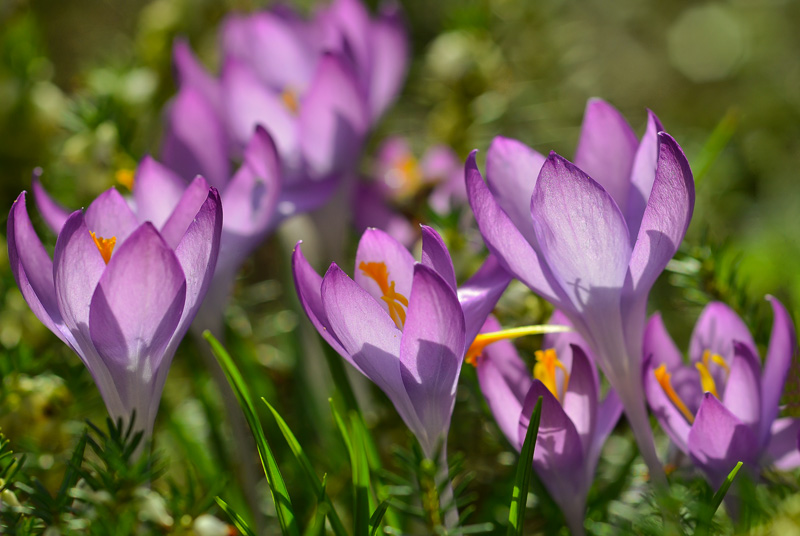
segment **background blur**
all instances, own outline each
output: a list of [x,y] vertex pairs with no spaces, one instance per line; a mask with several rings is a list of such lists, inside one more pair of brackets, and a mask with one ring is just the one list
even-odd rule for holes
[[[380,140],[389,135],[407,135],[419,155],[432,143],[448,143],[463,158],[475,147],[484,155],[494,135],[514,136],[546,154],[551,150],[572,158],[587,97],[602,97],[620,109],[640,136],[646,123],[646,108],[652,109],[687,153],[697,180],[697,203],[687,242],[652,294],[651,310],[660,309],[683,349],[700,308],[710,299],[722,299],[742,313],[755,330],[758,344],[766,342],[772,317],[762,301],[766,292],[780,297],[796,317],[800,300],[800,15],[800,3],[787,0],[677,1],[667,2],[617,1],[401,0],[411,37],[413,57],[404,91],[371,138],[363,161],[365,171]],[[253,11],[267,4],[256,0],[1,0],[0,5],[0,206],[4,215],[20,191],[30,188],[31,170],[41,165],[44,185],[67,207],[81,207],[116,182],[117,171],[132,169],[145,154],[159,154],[162,107],[174,92],[170,55],[173,38],[184,35],[204,63],[216,73],[216,27],[231,10]],[[36,320],[21,297],[2,252],[0,266],[0,426],[20,450],[36,452],[43,472],[66,451],[87,414],[103,420],[103,404],[81,362]],[[316,365],[298,356],[299,340],[310,333],[297,308],[287,269],[291,242],[283,235],[268,241],[244,270],[227,317],[231,351],[251,373],[253,392],[274,401],[301,438],[316,442],[317,426],[331,426],[325,402],[328,394],[313,372]],[[214,422],[221,406],[208,376],[197,370],[194,343],[188,340],[177,357],[167,385],[158,424],[160,446],[178,458],[184,456],[211,480],[215,464],[226,452],[224,423]],[[486,418],[487,444],[470,447],[507,463],[498,474],[478,472],[479,489],[490,494],[493,480],[514,471],[504,441]],[[547,310],[517,286],[502,301],[500,314],[522,311],[541,317]],[[383,442],[404,434],[392,409],[378,405],[372,416]],[[457,407],[454,423],[482,410],[480,395],[468,388]],[[46,245],[56,242],[29,204],[29,209]],[[303,0],[297,8],[310,11],[315,2]],[[342,448],[323,441],[313,449]],[[462,275],[474,268],[457,264]],[[303,415],[313,424],[301,427]]]

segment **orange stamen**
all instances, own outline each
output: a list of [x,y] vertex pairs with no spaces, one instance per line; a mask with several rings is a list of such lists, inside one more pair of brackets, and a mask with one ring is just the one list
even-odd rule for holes
[[133,170],[129,169],[120,169],[116,171],[115,176],[116,181],[125,186],[129,191],[133,191],[134,182],[135,178],[135,174]]
[[709,370],[706,363],[698,362],[694,364],[700,375],[701,385],[704,392],[709,392],[717,398],[719,398],[714,379]]
[[667,371],[666,364],[662,363],[658,368],[654,370],[654,374],[657,381],[665,393],[674,405],[683,415],[690,424],[694,422],[694,416],[675,391],[671,384],[671,374]]
[[527,335],[536,335],[548,333],[554,333],[570,331],[570,327],[555,325],[535,325],[523,327],[508,329],[495,332],[482,333],[476,336],[467,351],[465,357],[465,363],[478,367],[478,359],[486,346],[498,341],[518,338]]
[[381,262],[361,262],[358,267],[366,276],[374,280],[378,285],[383,295],[381,299],[386,302],[390,316],[398,328],[402,330],[406,319],[406,309],[408,306],[408,299],[403,295],[395,291],[395,281],[389,281],[389,275],[385,263]]
[[93,231],[89,231],[100,253],[106,264],[108,264],[115,246],[116,242],[116,237],[112,237],[108,239],[102,237],[98,237]]
[[568,386],[570,375],[566,368],[558,358],[555,349],[550,348],[543,351],[541,350],[535,352],[536,363],[533,372],[534,378],[540,380],[560,402],[562,399],[558,392],[556,380],[556,369],[561,369],[564,375],[564,379],[562,389],[562,394],[566,393]]
[[297,115],[299,110],[299,102],[298,93],[294,90],[290,88],[285,88],[280,97],[283,103],[286,107],[293,115]]
[[385,178],[386,184],[392,188],[398,198],[407,198],[413,196],[420,187],[422,180],[422,174],[417,160],[412,154],[408,153],[395,161],[386,173]]

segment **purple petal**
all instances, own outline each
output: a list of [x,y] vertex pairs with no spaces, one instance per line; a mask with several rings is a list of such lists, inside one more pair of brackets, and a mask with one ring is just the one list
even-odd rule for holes
[[626,212],[626,219],[632,240],[639,236],[639,228],[652,191],[657,169],[660,143],[658,133],[664,130],[658,118],[652,111],[648,110],[648,120],[645,133],[637,149],[631,173],[631,185]]
[[386,109],[394,100],[399,92],[405,78],[409,56],[408,38],[404,22],[398,9],[393,6],[384,9],[370,29],[372,60],[371,76],[369,86],[369,101],[370,115],[373,121],[380,117]]
[[453,290],[457,288],[455,273],[452,261],[448,250],[441,237],[433,228],[426,225],[422,225],[422,247],[421,262],[435,271],[448,283]]
[[196,91],[218,112],[221,106],[221,90],[219,82],[210,75],[194,55],[188,43],[182,39],[176,39],[173,48],[173,61],[176,73],[177,83],[179,88],[189,87]]
[[223,203],[226,208],[225,227],[226,231],[245,236],[253,236],[259,239],[269,230],[270,223],[273,219],[280,192],[281,180],[279,159],[275,145],[266,130],[259,126],[245,149],[244,162],[224,191],[222,197]]
[[638,143],[635,133],[625,119],[613,106],[602,100],[592,98],[587,103],[581,133],[574,159],[575,165],[591,177],[607,191],[620,209],[625,209],[631,187],[630,178]]
[[494,308],[497,302],[511,281],[511,276],[503,267],[494,255],[490,255],[476,273],[456,290],[465,317],[466,337],[467,345],[471,343]]
[[326,15],[338,31],[336,35],[339,41],[337,50],[346,52],[357,68],[359,72],[368,76],[373,52],[373,44],[371,40],[369,14],[363,4],[357,0],[335,0],[330,6]]
[[329,323],[322,302],[321,290],[322,278],[313,269],[303,255],[301,248],[301,242],[298,242],[293,252],[292,259],[292,268],[296,292],[303,308],[312,324],[327,343],[342,356],[349,361],[350,357],[336,337],[330,328]]
[[388,306],[382,298],[384,294],[378,282],[373,278],[367,275],[361,268],[362,263],[366,265],[373,263],[384,263],[388,274],[388,280],[385,284],[395,283],[395,291],[408,299],[411,292],[415,262],[413,257],[404,246],[386,233],[378,229],[369,229],[363,233],[356,252],[354,281],[368,292],[381,306],[388,313]]
[[475,150],[467,157],[466,168],[466,182],[470,205],[474,213],[482,236],[490,252],[496,256],[506,270],[548,301],[560,308],[570,307],[564,292],[560,289],[532,246],[496,201],[484,182],[475,162]]
[[[544,334],[542,342],[542,348],[547,349],[551,348],[554,349],[562,362],[568,370],[572,365],[572,349],[569,347],[574,344],[579,345],[586,356],[592,362],[596,362],[594,355],[585,339],[575,330],[572,322],[561,310],[555,310],[548,321],[548,325],[558,325],[571,327],[574,331]],[[598,378],[596,369],[593,366],[593,374]]]
[[464,317],[453,287],[432,268],[418,263],[414,269],[414,276],[408,309],[407,319],[403,330],[399,355],[403,372],[403,379],[407,392],[426,431],[429,444],[428,455],[436,447],[436,443],[448,431],[455,399],[456,387],[465,351]]
[[301,134],[299,141],[304,158],[312,175],[322,177],[345,170],[351,169],[360,152],[364,134],[368,125],[368,113],[365,100],[358,88],[355,75],[343,59],[332,54],[326,54],[321,60],[312,83],[301,104],[298,119],[298,129]]
[[167,108],[167,129],[162,149],[162,159],[165,164],[186,179],[200,174],[207,178],[216,188],[223,188],[229,178],[230,168],[228,157],[228,142],[222,122],[212,104],[196,89],[184,86]]
[[711,393],[706,393],[688,437],[689,454],[694,462],[707,473],[712,483],[718,485],[740,460],[748,465],[755,463],[758,452],[757,439],[750,428],[744,424],[727,409]]
[[643,353],[645,359],[651,359],[655,367],[665,363],[669,372],[683,366],[683,360],[680,352],[667,331],[662,319],[661,314],[657,312],[651,316],[646,328],[644,336]]
[[542,168],[531,200],[531,210],[538,243],[550,269],[575,308],[586,315],[607,315],[619,307],[620,294],[628,268],[631,250],[625,221],[611,196],[596,182],[562,157],[552,153]]
[[766,448],[767,462],[772,464],[780,470],[785,471],[792,470],[800,465],[800,450],[798,447],[798,434],[800,434],[800,419],[792,418],[780,418],[772,422],[768,436],[769,442]]
[[35,175],[32,181],[32,188],[36,205],[43,219],[50,229],[57,235],[60,231],[70,214],[64,207],[54,201],[45,190]]
[[209,193],[209,185],[203,177],[197,176],[186,188],[169,218],[163,226],[160,235],[171,248],[176,248],[182,239],[201,208],[208,198]]
[[750,426],[756,435],[760,434],[761,404],[761,379],[760,362],[757,356],[753,354],[748,346],[738,342],[734,342],[734,356],[730,364],[730,371],[721,399],[724,406],[744,424]]
[[138,220],[142,222],[149,221],[158,229],[162,228],[177,205],[187,186],[186,182],[179,176],[147,155],[139,165],[136,172],[133,189],[133,196]]
[[594,436],[597,417],[599,389],[597,373],[592,370],[592,365],[580,345],[575,344],[570,347],[572,358],[570,378],[568,383],[567,390],[564,394],[562,405],[564,411],[569,419],[574,425],[581,442],[584,452],[589,453]]
[[521,233],[530,244],[536,244],[536,239],[530,212],[530,203],[539,173],[546,159],[543,155],[516,140],[499,136],[494,138],[487,153],[486,171],[488,187],[496,201]]
[[608,437],[613,431],[621,416],[623,411],[623,406],[616,392],[612,389],[607,394],[605,399],[601,402],[597,412],[597,419],[594,436],[592,440],[592,444],[587,454],[587,464],[591,464],[589,473],[593,474],[602,449],[602,447]]
[[89,230],[95,233],[98,238],[107,238],[116,237],[116,247],[120,246],[137,227],[139,222],[136,216],[131,210],[126,200],[115,188],[110,188],[95,199],[86,210],[84,217],[85,224]]
[[389,235],[406,247],[412,247],[417,238],[417,231],[403,214],[396,212],[388,205],[375,184],[366,184],[360,181],[355,185],[354,200],[353,205],[355,209],[353,213],[354,224],[357,230],[363,232],[372,227],[382,229]]
[[[661,428],[681,451],[685,453],[689,451],[688,441],[691,425],[666,394],[656,378],[654,371],[661,364],[657,354],[652,354],[644,366],[643,376],[644,390],[647,402],[658,421]],[[668,366],[668,371],[672,376],[672,385],[679,397],[689,407],[689,402],[678,389],[679,372],[688,371],[695,374],[691,379],[688,374],[683,374],[683,381],[693,381],[697,385],[696,389],[699,395],[699,382],[696,371],[689,371],[687,367],[673,368]]]
[[[486,347],[482,354],[478,359],[477,372],[480,388],[499,427],[513,447],[519,452],[521,446],[518,430],[523,401],[533,382],[526,364],[519,356],[510,340],[501,340]],[[500,331],[501,327],[494,317],[489,317],[480,332]]]
[[791,365],[797,354],[797,340],[793,322],[789,314],[781,302],[772,296],[766,296],[772,305],[774,319],[767,356],[765,361],[761,385],[762,398],[760,443],[763,447],[766,442],[770,425],[778,415],[780,401]]

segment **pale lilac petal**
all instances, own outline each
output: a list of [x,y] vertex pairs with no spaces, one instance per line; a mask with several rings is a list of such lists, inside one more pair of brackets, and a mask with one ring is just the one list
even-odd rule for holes
[[382,11],[370,29],[372,60],[369,87],[369,101],[370,115],[373,121],[377,120],[397,96],[404,81],[409,59],[409,48],[407,32],[399,10],[395,7],[388,7]]
[[[647,402],[658,421],[661,428],[681,451],[685,453],[689,451],[688,441],[691,425],[686,418],[675,406],[656,379],[654,372],[660,364],[658,354],[652,354],[643,368],[643,376],[644,390]],[[668,371],[672,376],[672,384],[681,399],[688,405],[688,400],[678,392],[676,379],[679,371],[689,370],[683,367],[675,369],[668,366]],[[697,390],[699,394],[699,381],[696,370],[692,379],[697,384]]]
[[87,208],[84,217],[85,223],[89,230],[95,233],[98,238],[107,238],[116,237],[116,247],[119,247],[138,226],[139,222],[136,216],[131,210],[125,198],[113,187],[98,196]]
[[312,176],[323,177],[346,170],[352,169],[361,149],[363,138],[368,126],[368,113],[364,97],[359,90],[355,75],[343,59],[333,54],[326,54],[320,61],[316,74],[301,104],[298,119],[299,141],[304,159]]
[[761,419],[762,428],[760,436],[760,441],[762,448],[767,441],[769,427],[778,415],[779,404],[791,365],[797,354],[797,338],[791,317],[781,302],[772,296],[766,296],[772,305],[773,313],[773,324],[767,356],[765,361],[761,383],[762,400]]
[[438,441],[446,436],[455,400],[456,387],[465,351],[464,317],[453,287],[432,268],[422,264],[416,264],[406,320],[403,331],[399,356],[403,372],[402,376],[406,390],[426,431],[428,443],[426,453],[430,456]]
[[679,350],[667,331],[662,319],[661,314],[657,312],[650,317],[644,336],[643,353],[645,359],[651,359],[654,366],[657,367],[662,364],[666,364],[668,370],[671,371],[679,367],[683,366],[683,360]]
[[484,182],[475,162],[474,150],[469,156],[466,163],[466,182],[470,205],[474,213],[482,236],[490,252],[494,254],[508,272],[558,308],[572,307],[568,300],[548,269],[540,259],[532,246],[496,201]]
[[623,406],[616,392],[612,389],[607,394],[605,398],[600,404],[597,413],[597,420],[592,444],[587,454],[587,462],[590,466],[589,476],[592,477],[604,443],[616,426],[623,412]]
[[688,437],[689,453],[693,461],[705,471],[714,485],[718,485],[739,461],[748,464],[755,464],[758,453],[757,438],[750,428],[744,424],[727,409],[711,393],[706,393]]
[[453,150],[453,149],[445,145],[436,145],[427,150],[425,154],[419,163],[423,177],[423,181],[428,182],[446,182],[455,181],[460,183],[464,192],[463,200],[466,200],[466,191],[464,183],[464,169],[459,158]]
[[167,127],[162,148],[162,161],[186,180],[199,174],[203,175],[213,185],[218,188],[223,188],[229,178],[230,170],[228,151],[228,142],[223,123],[211,103],[196,89],[189,87],[182,87],[167,109]]
[[418,232],[405,216],[393,210],[387,203],[376,185],[360,182],[355,185],[354,200],[353,204],[354,208],[353,217],[355,226],[358,231],[362,232],[372,227],[382,229],[389,235],[406,247],[411,247],[417,239]]
[[606,190],[616,203],[620,210],[625,210],[631,185],[630,176],[638,144],[635,134],[625,119],[613,106],[602,100],[594,98],[587,101],[580,137],[574,159],[575,165],[591,177]]
[[538,243],[547,264],[576,310],[588,317],[613,316],[613,311],[618,310],[621,291],[626,277],[631,251],[626,224],[613,199],[599,184],[562,157],[552,153],[542,168],[531,201],[531,210]]
[[451,257],[442,238],[433,228],[426,225],[422,225],[422,247],[421,262],[436,271],[450,286],[454,291],[457,287],[455,273]]
[[486,173],[488,187],[497,202],[527,241],[531,244],[536,244],[536,238],[531,217],[530,204],[539,173],[546,159],[543,155],[516,140],[499,136],[494,138],[487,152]]
[[421,442],[425,441],[425,430],[406,391],[402,375],[402,367],[399,358],[402,333],[373,297],[333,264],[326,273],[321,286],[323,310],[333,333],[340,342],[345,352],[360,371],[382,389],[392,401],[406,424],[418,437]]
[[781,418],[773,421],[768,436],[769,443],[766,448],[767,462],[774,465],[777,469],[785,471],[794,469],[800,465],[800,450],[798,447],[798,434],[800,434],[800,419],[792,418]]
[[637,149],[631,173],[631,186],[625,214],[631,238],[636,239],[639,233],[639,229],[653,186],[656,175],[656,169],[658,164],[659,142],[658,133],[664,130],[658,118],[652,111],[648,110],[648,120],[645,132]]
[[396,240],[383,231],[376,229],[368,229],[363,234],[356,253],[354,277],[355,282],[369,293],[381,306],[388,313],[388,306],[382,298],[384,294],[378,282],[364,272],[361,267],[362,263],[366,265],[373,263],[384,263],[388,272],[388,285],[394,282],[396,292],[407,298],[411,294],[415,260],[406,248]]
[[350,357],[336,337],[330,328],[322,302],[321,290],[322,278],[310,265],[304,256],[301,249],[301,242],[298,242],[294,249],[292,257],[292,268],[297,295],[303,308],[312,324],[323,338],[336,352],[349,361]]
[[168,220],[164,224],[161,230],[161,236],[171,249],[177,247],[192,222],[200,209],[207,200],[209,193],[209,185],[203,177],[197,176],[186,188]]
[[[477,362],[477,374],[481,390],[500,429],[514,448],[519,451],[521,447],[518,430],[522,407],[525,397],[533,382],[527,366],[509,340],[501,340],[486,347]],[[480,332],[500,331],[501,327],[494,317],[489,317]]]
[[[761,379],[760,362],[757,356],[753,354],[748,346],[739,342],[734,342],[734,356],[730,363],[730,373],[727,379],[724,391],[721,395],[722,404],[744,424],[750,427],[757,436],[760,434],[761,404]],[[721,389],[718,384],[717,389]]]
[[32,181],[32,188],[36,205],[42,218],[51,230],[57,235],[60,231],[70,214],[70,212],[51,198],[38,179],[35,174]]
[[[586,340],[575,330],[572,322],[561,310],[555,310],[548,321],[548,325],[554,325],[567,326],[574,329],[572,331],[556,333],[548,333],[543,336],[542,345],[542,349],[554,349],[562,362],[568,370],[572,367],[572,350],[570,346],[573,344],[579,345],[590,361],[597,362]],[[599,380],[596,369],[593,367],[593,373]]]
[[566,391],[563,396],[562,407],[567,416],[574,425],[580,439],[583,452],[589,453],[594,437],[597,418],[599,390],[598,379],[587,356],[580,345],[575,344],[570,346],[571,360],[570,377]]
[[173,48],[173,61],[176,73],[177,84],[179,88],[187,87],[193,89],[202,95],[215,111],[219,112],[221,105],[221,90],[219,81],[210,75],[194,55],[188,43],[182,39],[176,39]]
[[133,188],[133,196],[136,207],[136,215],[140,222],[150,221],[157,229],[161,229],[168,219],[177,205],[188,184],[178,175],[165,166],[159,163],[147,155],[140,163],[136,172]]
[[364,74],[369,80],[369,71],[372,63],[373,45],[371,41],[370,28],[371,23],[369,15],[364,5],[359,0],[335,0],[330,6],[327,12],[329,19],[338,29],[338,41],[339,50],[348,54],[354,62],[359,72]]
[[465,317],[466,337],[467,344],[471,344],[510,282],[512,277],[505,269],[494,255],[489,255],[477,272],[458,288],[457,293]]
[[269,229],[279,197],[281,181],[279,157],[271,136],[259,125],[245,150],[244,162],[222,194],[222,200],[225,207],[225,231],[237,234],[255,237],[258,242]]

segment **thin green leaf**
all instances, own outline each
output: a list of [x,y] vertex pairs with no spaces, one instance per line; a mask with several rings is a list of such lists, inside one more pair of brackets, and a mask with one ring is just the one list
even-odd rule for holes
[[732,108],[725,115],[716,126],[698,155],[693,161],[694,177],[695,185],[698,185],[715,163],[737,130],[739,115],[736,109]]
[[539,397],[532,413],[518,463],[510,508],[507,536],[522,536],[525,513],[527,502],[527,497],[532,470],[532,462],[540,421],[542,405],[542,397]]
[[713,515],[719,507],[730,488],[736,476],[743,464],[740,460],[736,465],[716,492],[712,498],[711,503],[712,508],[711,513]]
[[258,417],[247,386],[242,376],[229,354],[221,344],[207,329],[203,334],[204,338],[210,343],[212,351],[226,375],[244,413],[249,426],[255,438],[259,454],[275,505],[279,522],[284,535],[299,536],[299,533],[289,494],[273,454],[270,448]]
[[369,522],[371,529],[370,536],[375,536],[379,529],[382,520],[389,506],[389,502],[387,500],[383,500],[378,506],[372,515]]
[[255,536],[254,532],[249,527],[242,517],[237,513],[223,500],[219,497],[215,497],[215,501],[226,514],[239,532],[246,536]]
[[370,517],[369,492],[370,484],[369,465],[365,445],[365,440],[363,430],[358,424],[359,416],[351,412],[350,417],[352,431],[352,442],[351,459],[355,497],[354,502],[354,536],[365,536],[369,535]]

